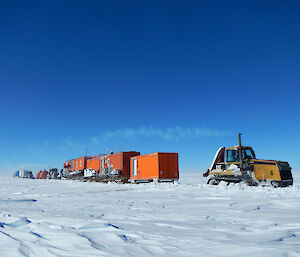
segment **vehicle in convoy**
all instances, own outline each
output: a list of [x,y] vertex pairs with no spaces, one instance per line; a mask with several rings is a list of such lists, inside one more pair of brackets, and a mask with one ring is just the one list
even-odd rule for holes
[[49,169],[49,171],[47,177],[49,179],[61,179],[61,177],[59,173],[57,168],[53,168]]
[[216,185],[223,181],[230,183],[238,183],[243,181],[249,185],[270,184],[275,187],[284,187],[293,185],[293,179],[289,163],[284,161],[268,160],[257,159],[254,150],[249,146],[242,146],[241,141],[241,134],[239,134],[239,145],[227,148],[223,147],[219,148],[212,162],[211,166],[203,176],[208,177],[208,184]]
[[90,168],[86,169],[84,171],[84,178],[91,178],[97,176],[97,171]]
[[14,177],[25,178],[34,179],[33,173],[32,171],[24,170],[19,170],[15,172],[13,176]]

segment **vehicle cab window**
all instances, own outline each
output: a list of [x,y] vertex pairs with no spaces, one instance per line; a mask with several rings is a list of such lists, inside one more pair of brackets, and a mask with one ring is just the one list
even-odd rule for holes
[[242,152],[243,159],[255,159],[255,157],[253,151],[250,150],[252,149],[243,149]]
[[237,150],[227,150],[227,162],[239,162],[239,155]]

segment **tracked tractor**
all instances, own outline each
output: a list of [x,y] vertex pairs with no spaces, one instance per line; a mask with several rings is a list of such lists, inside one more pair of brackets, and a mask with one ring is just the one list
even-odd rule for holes
[[269,160],[265,160],[257,159],[253,150],[250,146],[242,146],[241,141],[241,134],[239,134],[239,145],[227,148],[223,147],[219,148],[215,155],[211,166],[203,176],[208,177],[208,184],[215,185],[219,184],[222,180],[228,183],[235,183],[244,182],[249,185],[254,186],[262,184],[265,185],[270,185],[274,187],[285,187],[293,185],[293,179],[290,166],[288,162]]

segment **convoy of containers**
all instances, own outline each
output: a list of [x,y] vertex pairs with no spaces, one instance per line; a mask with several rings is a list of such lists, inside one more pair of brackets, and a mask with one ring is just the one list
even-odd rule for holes
[[[63,178],[70,179],[86,180],[103,182],[114,181],[124,183],[133,182],[131,183],[152,182],[173,182],[179,179],[178,153],[166,153],[158,152],[144,155],[140,155],[140,152],[132,151],[127,152],[122,152],[107,154],[100,154],[92,156],[84,156],[74,159],[69,160],[65,162],[63,168],[59,173],[57,169],[44,170],[37,172],[35,178],[38,179],[59,179]],[[13,177],[34,178],[31,171],[17,171]]]
[[129,152],[123,152],[107,154],[101,154],[93,156],[85,156],[70,160],[64,163],[64,167],[62,171],[62,176],[66,178],[75,179],[82,179],[100,181],[107,182],[105,181],[132,182],[138,183],[141,182],[150,182],[154,181],[161,182],[172,182],[179,179],[178,153],[160,153],[160,152],[144,155],[140,155],[141,152],[131,151]]
[[61,177],[58,171],[58,169],[54,168],[50,169],[48,170],[50,171],[45,170],[37,172],[35,176],[34,176],[32,171],[24,170],[19,170],[14,173],[13,177],[23,178],[36,179],[60,179]]

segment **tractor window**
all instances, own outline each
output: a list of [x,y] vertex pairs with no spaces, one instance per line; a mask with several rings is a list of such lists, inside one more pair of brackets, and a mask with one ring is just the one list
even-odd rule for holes
[[237,150],[227,150],[227,162],[239,162],[239,155]]
[[255,158],[252,151],[250,150],[252,149],[243,149],[242,153],[243,155],[243,159],[255,159]]

